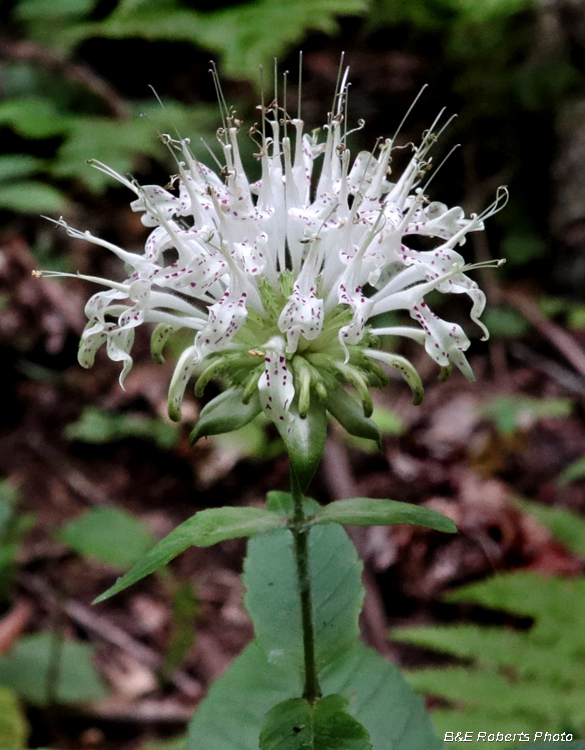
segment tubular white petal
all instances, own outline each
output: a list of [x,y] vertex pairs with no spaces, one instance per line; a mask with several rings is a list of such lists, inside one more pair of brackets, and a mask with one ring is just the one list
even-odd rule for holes
[[208,308],[208,320],[195,339],[195,347],[198,352],[199,360],[211,353],[226,348],[245,321],[247,316],[246,302],[248,293],[244,292],[237,296],[229,289],[220,300]]
[[261,404],[265,414],[272,422],[287,422],[290,418],[290,409],[295,393],[292,374],[287,367],[287,363],[284,353],[284,340],[278,337],[274,337],[265,348],[265,369],[258,382],[258,388]]
[[94,363],[96,353],[101,346],[106,343],[108,336],[107,330],[101,325],[96,326],[88,325],[82,335],[78,352],[78,360],[80,365],[86,369],[91,368]]
[[166,190],[156,185],[146,185],[139,188],[138,193],[139,197],[129,205],[134,212],[144,211],[141,221],[146,227],[156,227],[160,222],[162,216],[170,218],[176,213],[179,205],[179,199],[174,196]]
[[184,350],[179,359],[175,367],[169,388],[168,397],[168,409],[170,418],[174,421],[180,421],[181,417],[181,406],[187,384],[197,365],[200,360],[197,347],[191,346]]
[[424,301],[414,307],[411,312],[411,316],[420,323],[427,335],[425,346],[427,353],[440,365],[444,367],[450,364],[455,364],[471,383],[475,379],[472,371],[463,352],[469,348],[470,342],[460,326],[441,319],[429,309]]
[[405,326],[390,326],[392,327],[373,328],[369,329],[371,334],[381,336],[392,336],[403,337],[412,339],[421,344],[425,343],[426,336],[424,331],[419,329]]
[[124,330],[116,329],[108,330],[107,343],[107,352],[110,360],[123,363],[123,368],[120,374],[119,379],[120,386],[124,388],[124,381],[132,366],[133,362],[130,351],[134,342],[135,333],[134,328],[128,328]]
[[278,328],[287,335],[287,353],[293,353],[297,350],[298,342],[301,336],[308,340],[315,340],[321,333],[323,322],[323,300],[316,298],[314,286],[307,293],[302,293],[296,284],[293,293],[289,298],[278,320]]

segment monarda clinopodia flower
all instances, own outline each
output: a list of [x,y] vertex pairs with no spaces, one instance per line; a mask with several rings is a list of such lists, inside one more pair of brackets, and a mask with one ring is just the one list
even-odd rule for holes
[[[298,473],[309,477],[321,455],[328,411],[352,434],[379,440],[377,428],[369,418],[373,409],[369,388],[387,383],[386,367],[397,369],[412,389],[416,403],[423,397],[420,377],[408,359],[382,348],[385,336],[403,336],[420,343],[445,374],[453,364],[471,381],[474,376],[465,355],[469,340],[460,325],[442,319],[427,306],[426,297],[433,290],[470,296],[472,321],[489,335],[479,318],[485,306],[485,295],[465,273],[472,268],[455,249],[507,200],[504,188],[484,214],[465,217],[463,209],[427,199],[424,184],[432,162],[428,154],[441,132],[440,116],[424,134],[403,173],[395,177],[390,166],[394,142],[390,138],[352,159],[347,143],[346,120],[347,72],[339,84],[321,143],[316,134],[304,134],[301,116],[290,118],[277,102],[261,107],[261,124],[250,131],[259,141],[260,181],[251,184],[243,168],[237,141],[241,125],[231,110],[224,111],[224,125],[217,131],[224,164],[219,175],[193,157],[187,139],[162,138],[175,155],[179,172],[171,181],[175,191],[152,185],[139,186],[97,161],[93,165],[118,180],[137,195],[130,208],[142,214],[142,223],[152,229],[142,254],[134,253],[57,221],[71,235],[112,250],[132,271],[124,282],[81,276],[106,288],[90,298],[85,309],[89,321],[81,338],[79,362],[91,368],[97,350],[105,343],[109,357],[122,363],[121,383],[131,369],[135,328],[153,322],[152,354],[159,361],[168,338],[181,329],[191,329],[194,337],[177,362],[169,389],[169,414],[178,421],[185,388],[196,372],[198,396],[212,378],[221,378],[228,388],[204,408],[192,439],[241,427],[262,411],[284,438]],[[376,316],[389,311],[408,311],[413,325],[377,327]],[[412,237],[435,238],[435,248],[422,251],[411,248]],[[347,384],[357,393],[358,402],[344,390]],[[177,260],[168,262],[169,250]]]

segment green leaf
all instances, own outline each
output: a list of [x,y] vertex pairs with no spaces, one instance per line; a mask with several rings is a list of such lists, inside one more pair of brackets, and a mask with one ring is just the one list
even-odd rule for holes
[[278,437],[269,436],[266,430],[266,420],[254,420],[238,430],[213,437],[214,443],[221,452],[234,453],[242,458],[251,457],[267,460],[284,454],[285,450],[283,443]]
[[141,750],[185,750],[185,748],[187,737],[185,733],[183,733],[167,738],[158,738],[147,741],[141,745]]
[[573,404],[570,399],[556,398],[543,400],[525,396],[501,396],[492,399],[484,404],[481,410],[482,416],[492,420],[500,434],[511,435],[520,429],[527,429],[535,422],[542,418],[560,418],[569,416],[573,410]]
[[420,697],[414,695],[397,666],[389,663],[374,651],[357,642],[353,648],[326,668],[321,678],[322,690],[327,693],[338,693],[349,699],[348,710],[369,732],[373,750],[386,750],[390,747],[394,750],[440,750],[442,743],[435,736],[430,718],[426,712],[424,702]]
[[55,104],[50,98],[36,97],[6,99],[0,105],[0,125],[8,125],[17,133],[25,138],[40,139],[63,135],[69,131],[72,122],[71,118],[58,111]]
[[59,537],[79,554],[91,556],[100,561],[120,568],[128,568],[137,562],[154,544],[153,537],[134,516],[122,510],[112,507],[97,507],[67,524],[59,530]]
[[390,500],[381,500],[369,498],[352,498],[332,502],[317,512],[313,521],[318,524],[333,523],[364,526],[377,525],[410,524],[422,526],[448,533],[457,533],[457,528],[451,519],[438,512],[431,509],[407,503]]
[[[257,637],[233,663],[223,677],[213,684],[206,699],[201,703],[191,723],[187,750],[257,750],[259,733],[267,712],[278,702],[300,695],[302,690],[302,670],[291,668],[291,664],[298,664],[301,640],[300,616],[293,555],[287,540],[292,538],[287,530],[279,530],[250,541],[245,565],[246,605],[253,619]],[[322,663],[329,661],[319,676],[324,694],[340,694],[348,700],[348,712],[367,729],[374,750],[440,750],[442,743],[435,737],[421,698],[414,696],[397,667],[357,641],[357,617],[363,595],[360,579],[361,567],[353,545],[341,527],[331,525],[312,528],[309,537],[318,657]],[[271,506],[287,510],[290,494],[273,492],[270,496]],[[334,644],[326,640],[329,626],[332,638],[341,637],[346,645],[336,656]],[[315,503],[308,501],[309,511],[314,512]],[[226,722],[226,706],[229,706],[230,721]]]
[[[288,517],[293,516],[294,506],[292,496],[290,493],[279,491],[269,491],[267,494],[267,508],[272,511]],[[305,513],[313,513],[321,506],[315,501],[309,498],[304,498],[304,503]]]
[[363,726],[346,712],[348,701],[340,695],[330,695],[319,700],[313,705],[301,698],[292,698],[277,705],[269,711],[260,734],[260,750],[371,750],[368,733]]
[[26,739],[29,731],[24,713],[19,705],[16,697],[13,691],[8,688],[0,687],[0,747],[16,750],[26,747]]
[[[414,695],[396,665],[387,662],[374,651],[357,642],[350,651],[327,668],[321,677],[322,689],[328,693],[339,693],[349,700],[349,713],[368,730],[373,750],[441,750],[443,744],[435,736],[422,699]],[[278,702],[302,693],[301,673],[275,665],[255,639],[232,664],[224,675],[213,683],[206,698],[199,706],[191,722],[187,750],[257,750],[259,733],[267,712]],[[226,723],[226,706],[229,706],[230,721]]]
[[[469,603],[531,617],[534,621],[529,628],[490,627],[473,624],[428,627],[397,631],[394,636],[401,640],[465,659],[467,663],[457,666],[419,670],[407,673],[407,679],[419,689],[452,702],[453,709],[434,712],[435,725],[442,731],[485,731],[489,726],[505,733],[524,731],[532,734],[545,729],[553,734],[585,726],[585,694],[583,686],[584,644],[582,623],[585,616],[585,578],[543,578],[527,572],[517,572],[497,575],[449,594],[448,600]],[[476,740],[469,747],[485,747],[484,743]]]
[[375,405],[373,413],[371,418],[383,435],[388,435],[401,436],[408,430],[407,426],[402,418],[394,411],[386,407]]
[[[44,706],[53,698],[60,703],[83,703],[104,698],[106,694],[92,661],[93,649],[91,645],[68,640],[56,640],[51,633],[39,633],[20,639],[10,654],[0,657],[0,684],[9,687],[18,695],[31,703]],[[55,684],[52,684],[51,674],[54,674]],[[58,669],[54,670],[55,656]]]
[[119,0],[118,5],[109,17],[113,19],[131,18],[136,15],[138,11],[149,10],[159,10],[163,9],[168,13],[175,9],[177,3],[176,0]]
[[308,32],[313,31],[335,34],[338,28],[336,17],[343,15],[363,13],[367,8],[366,0],[290,0],[286,3],[269,0],[256,0],[209,13],[202,13],[174,7],[171,3],[161,8],[161,3],[142,3],[127,13],[113,13],[103,22],[79,25],[66,31],[69,44],[83,38],[101,36],[115,38],[139,38],[190,42],[214,52],[220,57],[223,71],[227,76],[237,79],[256,79],[260,65],[264,65],[268,71],[274,58],[282,58],[291,47],[301,42]]
[[256,392],[247,404],[242,403],[242,388],[231,388],[226,390],[207,404],[202,410],[197,424],[191,433],[189,441],[192,446],[202,437],[220,434],[241,428],[251,422],[261,411],[261,407],[258,394]]
[[565,486],[573,482],[585,479],[585,457],[584,455],[567,466],[560,474],[557,481],[560,486]]
[[139,560],[133,568],[121,578],[109,589],[98,597],[94,603],[99,603],[128,587],[165,565],[189,547],[194,546],[206,547],[228,539],[249,536],[267,531],[282,526],[286,523],[286,518],[266,510],[252,507],[236,508],[230,506],[200,511],[175,529]]
[[521,229],[508,231],[502,239],[500,252],[510,266],[517,267],[525,265],[536,258],[542,257],[546,251],[546,243],[540,234],[535,230],[529,230]]
[[0,186],[0,208],[20,213],[34,214],[43,213],[58,213],[64,209],[66,200],[64,194],[52,186],[31,180],[28,181],[5,183]]
[[585,328],[585,305],[581,304],[573,304],[567,314],[567,325],[572,329],[580,330]]
[[186,656],[192,647],[196,637],[196,631],[194,627],[194,621],[199,614],[200,608],[199,602],[193,590],[193,585],[189,582],[185,582],[178,585],[172,585],[172,630],[165,655],[163,671],[163,676],[171,676],[175,670],[180,668]]
[[52,172],[55,177],[81,179],[88,188],[98,193],[115,184],[112,178],[97,169],[89,167],[86,163],[89,158],[96,158],[121,174],[126,174],[134,169],[135,159],[140,156],[164,157],[164,153],[156,132],[166,132],[170,126],[189,133],[196,143],[195,135],[204,129],[207,134],[209,124],[217,120],[216,110],[209,107],[190,108],[173,102],[165,102],[165,109],[160,108],[156,103],[136,103],[132,118],[125,122],[106,117],[70,116],[66,140],[59,149]]
[[330,414],[342,425],[347,432],[356,437],[369,439],[374,441],[381,451],[382,442],[380,430],[373,420],[365,417],[362,406],[355,401],[343,388],[339,387],[332,392],[328,392],[327,400],[325,401],[325,405]]
[[491,0],[487,2],[478,3],[474,0],[450,0],[447,4],[460,16],[461,20],[470,23],[493,23],[526,10],[532,10],[536,5],[536,0]]
[[11,180],[32,174],[42,165],[42,160],[32,156],[24,154],[13,154],[9,155],[0,156],[0,182]]
[[8,535],[13,524],[14,511],[17,500],[17,488],[5,480],[0,480],[0,543],[4,543]]
[[118,39],[131,38],[141,38],[149,40],[185,41],[197,43],[198,28],[202,14],[193,11],[174,8],[175,2],[165,2],[165,8],[161,0],[154,3],[135,3],[132,12],[120,12],[114,11],[105,21],[78,24],[69,28],[66,33],[67,44],[72,44],[87,38],[97,37]]
[[276,426],[284,442],[291,461],[291,465],[302,493],[306,490],[322,458],[327,434],[327,420],[325,407],[315,400],[311,405],[305,419],[301,418],[294,403],[290,408],[290,420],[286,423],[277,423]]
[[545,317],[552,319],[556,317],[563,316],[567,313],[571,306],[571,301],[565,297],[557,296],[546,296],[542,295],[536,300],[538,308]]
[[121,174],[126,174],[134,169],[134,158],[141,149],[145,155],[152,154],[154,139],[151,132],[145,132],[145,123],[133,121],[120,122],[108,117],[85,117],[72,118],[68,137],[58,151],[53,173],[57,178],[74,178],[81,179],[87,187],[96,192],[100,192],[113,185],[112,178],[100,171],[87,165],[87,159],[96,158]]
[[537,517],[551,532],[556,538],[568,547],[572,553],[585,557],[585,517],[564,508],[545,506],[540,503],[517,498],[515,502],[521,509]]
[[[274,663],[288,666],[293,669],[301,669],[303,662],[303,643],[301,629],[292,625],[296,618],[300,619],[296,570],[293,557],[291,532],[284,529],[250,541],[244,567],[243,583],[246,588],[244,603],[255,624],[255,637]],[[339,527],[314,527],[309,534],[310,563],[313,580],[313,599],[316,655],[320,670],[337,656],[353,646],[359,635],[358,618],[363,599],[363,590],[360,579],[362,566],[354,546],[348,542],[345,532]]]
[[[471,602],[485,607],[512,612],[517,614],[540,618],[540,626],[545,624],[548,630],[563,627],[578,628],[580,620],[585,617],[585,578],[566,580],[554,577],[543,578],[526,571],[518,571],[499,574],[478,583],[468,585],[449,593],[446,598],[450,601],[460,601]],[[572,601],[573,607],[567,608],[566,601]],[[581,594],[582,602],[576,595]]]
[[501,307],[488,309],[482,318],[492,337],[513,338],[521,337],[526,334],[530,327],[528,323],[516,309],[512,308]]
[[391,2],[373,3],[364,25],[368,32],[385,30],[390,26],[397,26],[404,24],[419,30],[440,28],[444,23],[444,16],[445,10],[442,5],[432,0],[425,0],[414,3],[404,2]]
[[[581,725],[583,718],[583,696],[576,693],[570,694],[560,686],[555,686],[549,682],[532,680],[517,683],[509,682],[503,674],[487,671],[475,671],[462,667],[447,667],[410,671],[407,676],[410,684],[418,689],[460,704],[469,705],[482,709],[486,715],[499,716],[503,720],[511,720],[515,717],[524,715],[526,723],[533,727],[538,727],[540,722],[557,731],[568,722],[572,713]],[[502,722],[502,730],[507,726]]]
[[76,422],[66,426],[65,434],[68,439],[97,444],[119,441],[131,437],[149,439],[165,450],[172,448],[179,438],[177,426],[164,421],[158,418],[150,418],[141,414],[116,413],[106,412],[94,407],[87,407]]
[[16,570],[16,557],[23,538],[34,523],[34,515],[28,514],[16,513],[19,496],[18,487],[5,480],[0,480],[0,602],[8,601]]
[[[223,676],[213,682],[206,697],[199,705],[190,724],[186,750],[258,750],[259,733],[267,712],[278,702],[283,701],[302,692],[301,676],[299,671],[280,667],[271,662],[257,641],[253,640],[233,662]],[[225,721],[228,710],[230,721]]]
[[58,19],[69,20],[73,17],[89,13],[93,8],[94,4],[94,0],[59,0],[59,3],[54,0],[20,0],[16,8],[16,15],[20,20],[27,21],[50,21]]
[[524,632],[502,627],[490,627],[463,623],[458,625],[442,626],[430,626],[393,629],[392,639],[399,642],[407,643],[461,658],[477,660],[478,664],[492,670],[495,665],[502,667],[513,667],[516,674],[529,680],[549,678],[553,681],[558,678],[562,681],[568,678],[564,665],[560,662],[556,654],[550,653],[550,658],[537,643],[531,643]]
[[[291,0],[285,3],[265,0],[258,2],[251,2],[222,11],[206,15],[199,31],[199,43],[220,54],[225,75],[235,78],[255,79],[260,64],[268,67],[274,58],[282,58],[293,45],[300,43],[309,31],[320,31],[330,35],[335,34],[338,28],[336,16],[352,14],[360,14],[366,10],[366,3],[362,0]],[[271,29],[271,34],[266,34],[266,29]]]

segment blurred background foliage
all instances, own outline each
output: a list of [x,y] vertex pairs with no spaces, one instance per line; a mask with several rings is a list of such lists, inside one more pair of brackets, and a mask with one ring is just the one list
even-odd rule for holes
[[[59,213],[85,201],[98,201],[113,187],[108,176],[85,165],[85,159],[96,158],[117,170],[144,178],[173,168],[156,136],[172,128],[190,137],[197,155],[203,155],[202,135],[212,142],[218,115],[208,61],[217,61],[228,99],[236,104],[247,124],[253,122],[253,103],[258,95],[260,65],[270,81],[274,58],[291,71],[291,84],[294,89],[298,48],[305,51],[305,90],[310,100],[306,114],[314,127],[323,117],[311,104],[329,84],[343,48],[355,82],[349,117],[366,119],[365,131],[355,136],[356,145],[367,145],[371,136],[390,136],[402,113],[425,82],[430,87],[411,118],[408,136],[442,106],[459,115],[448,135],[449,143],[461,142],[465,147],[453,156],[434,187],[450,200],[464,200],[467,210],[483,209],[500,183],[511,185],[511,203],[490,228],[513,277],[538,278],[547,291],[576,296],[585,284],[585,213],[579,168],[583,154],[585,25],[582,3],[577,0],[433,0],[262,0],[246,3],[227,0],[2,0],[0,128],[3,154],[0,160],[0,209],[18,214]],[[514,334],[522,327],[517,315],[500,311],[492,321],[499,332]],[[568,302],[556,311],[578,327],[585,325],[584,309]],[[149,86],[164,100],[164,109],[159,106]]]
[[[399,146],[415,142],[440,110],[457,114],[438,149],[438,162],[460,143],[433,180],[430,195],[471,212],[487,207],[499,185],[508,184],[511,197],[506,209],[490,220],[486,233],[471,236],[465,250],[470,261],[504,256],[506,267],[477,279],[490,298],[485,318],[493,336],[488,345],[475,345],[479,383],[474,396],[446,390],[456,407],[429,398],[422,418],[396,410],[390,396],[376,411],[394,473],[386,496],[417,502],[447,495],[460,501],[463,536],[480,537],[488,550],[504,550],[494,564],[492,551],[475,569],[460,560],[456,541],[449,585],[540,558],[519,533],[507,549],[509,519],[498,505],[498,523],[483,518],[464,528],[470,510],[462,474],[468,470],[489,484],[494,476],[518,490],[573,509],[561,525],[582,530],[585,470],[583,414],[585,383],[585,2],[580,0],[99,0],[0,0],[0,350],[9,380],[0,435],[18,434],[0,454],[1,474],[28,478],[22,513],[12,485],[0,485],[0,597],[4,612],[17,583],[38,593],[18,572],[24,558],[34,573],[38,559],[22,540],[34,520],[28,509],[49,515],[66,555],[106,562],[114,554],[94,541],[123,533],[142,546],[152,539],[133,517],[118,517],[112,507],[65,521],[65,501],[35,497],[31,476],[45,488],[30,466],[9,458],[11,449],[28,450],[48,468],[49,479],[68,473],[68,462],[96,454],[107,468],[122,458],[128,476],[105,470],[107,506],[134,492],[140,495],[132,509],[140,518],[148,502],[182,503],[190,511],[194,484],[203,495],[211,486],[256,501],[275,478],[263,467],[278,466],[281,443],[257,424],[211,442],[193,459],[181,427],[163,423],[165,376],[152,377],[146,338],[137,340],[137,366],[125,395],[118,394],[113,368],[78,375],[75,357],[86,287],[44,285],[29,277],[34,267],[110,275],[117,272],[106,252],[60,235],[40,214],[56,218],[138,251],[146,232],[128,205],[131,195],[85,161],[93,158],[144,183],[165,184],[175,169],[158,136],[166,131],[190,138],[195,155],[209,163],[220,118],[209,62],[216,62],[226,95],[247,127],[254,123],[262,85],[271,92],[275,57],[281,71],[289,70],[290,108],[296,108],[299,50],[303,50],[303,117],[311,129],[324,123],[342,52],[351,69],[350,123],[366,122],[349,143],[354,153],[393,132],[422,87],[429,84],[401,131]],[[522,622],[523,632],[486,633],[478,624],[464,630],[401,632],[401,639],[457,657],[458,689],[447,690],[448,671],[413,675],[413,681],[440,700],[449,722],[458,709],[474,728],[484,679],[509,680],[489,705],[494,717],[504,715],[510,683],[534,680],[533,662],[514,664],[515,652],[561,654],[563,639],[543,643]],[[29,696],[16,675],[42,669],[53,702],[103,692],[87,654],[75,654],[76,643],[43,634],[27,636],[0,664],[0,703],[9,707],[5,746],[23,747],[28,728],[13,694],[40,705],[48,696]],[[194,640],[188,624],[200,610],[198,598],[182,577],[160,584],[176,623],[157,646],[163,686]],[[503,593],[523,597],[533,584],[529,575],[502,579],[501,596],[489,598],[490,587],[464,590],[451,598],[530,617],[541,627],[544,611],[512,606]],[[412,566],[420,538],[407,553],[398,540],[376,558],[377,571]],[[583,692],[565,651],[558,672],[579,707]],[[583,612],[583,559],[562,594]],[[425,575],[403,590],[419,597],[433,571],[434,543],[426,541]],[[355,473],[379,490],[379,466],[363,452]],[[63,687],[48,678],[55,647],[67,651]],[[521,722],[533,694],[513,689]],[[74,478],[71,496],[98,495],[93,487]],[[98,594],[104,580],[88,576],[86,600]],[[562,717],[571,728],[584,726],[581,709]],[[252,470],[224,480],[240,460],[251,461]],[[538,696],[544,706],[554,685],[544,679]],[[246,170],[257,171],[251,141],[245,155]],[[350,454],[363,446],[333,434]],[[583,654],[581,636],[566,641]],[[226,576],[239,566],[227,555]],[[488,639],[495,655],[479,653]],[[211,490],[202,501],[219,502]],[[446,313],[456,319],[458,301]],[[201,618],[215,622],[203,605]],[[65,575],[67,592],[77,587]]]
[[[545,721],[551,733],[569,732],[581,738],[585,730],[585,698],[581,676],[585,661],[585,645],[579,624],[585,612],[585,578],[581,576],[564,580],[559,577],[540,578],[529,572],[516,571],[497,574],[486,580],[459,589],[447,595],[450,601],[456,601],[510,613],[517,618],[514,626],[488,626],[475,623],[407,628],[392,631],[394,639],[450,655],[453,660],[442,667],[412,670],[406,676],[415,688],[442,698],[451,705],[434,712],[435,725],[441,735],[455,726],[462,732],[471,731],[474,739],[486,726],[500,727],[504,733],[527,732],[534,734]],[[576,515],[560,508],[549,508],[519,500],[520,507],[536,516],[577,555],[585,556],[585,526]],[[522,616],[530,618],[531,627],[522,627]],[[471,748],[481,748],[481,741],[471,741]]]

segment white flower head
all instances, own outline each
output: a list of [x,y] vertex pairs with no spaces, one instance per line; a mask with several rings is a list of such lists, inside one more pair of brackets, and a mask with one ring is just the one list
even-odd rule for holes
[[[462,209],[427,200],[424,181],[431,164],[429,152],[442,131],[438,119],[424,135],[402,174],[395,179],[389,166],[395,142],[386,140],[370,153],[360,152],[353,160],[348,147],[345,114],[348,85],[345,71],[326,122],[324,143],[304,133],[300,116],[291,119],[277,103],[261,107],[262,123],[250,131],[260,142],[261,180],[251,185],[243,169],[237,138],[241,125],[232,111],[224,112],[224,125],[218,132],[224,166],[220,176],[192,156],[187,139],[163,138],[178,160],[174,191],[150,185],[140,186],[96,161],[93,165],[119,180],[137,195],[131,209],[142,213],[142,224],[153,229],[141,254],[132,253],[58,221],[71,234],[112,250],[132,271],[124,283],[88,277],[107,288],[94,295],[85,306],[89,321],[81,339],[79,361],[85,368],[92,365],[97,349],[105,343],[109,357],[123,364],[121,382],[132,366],[131,350],[137,325],[157,323],[152,338],[153,355],[159,359],[167,338],[182,328],[193,332],[192,342],[180,355],[169,389],[170,415],[178,420],[184,391],[194,372],[199,374],[197,393],[216,375],[225,380],[239,405],[233,424],[238,426],[261,411],[282,430],[295,418],[305,418],[313,406],[342,413],[331,401],[331,394],[345,383],[356,389],[366,417],[371,413],[370,386],[384,384],[385,373],[378,363],[399,370],[420,401],[423,385],[408,360],[379,348],[381,336],[403,336],[419,342],[442,369],[455,365],[471,381],[474,375],[464,354],[470,343],[461,326],[438,318],[425,301],[431,291],[469,295],[472,303],[471,318],[488,335],[480,320],[486,296],[465,273],[471,269],[457,250],[469,232],[483,230],[484,220],[504,205],[508,193],[501,188],[493,204],[482,215],[466,217]],[[379,313],[405,311],[415,325],[383,327],[374,324]],[[411,237],[435,238],[435,248],[422,251],[411,247]],[[207,434],[226,425],[218,418]]]

